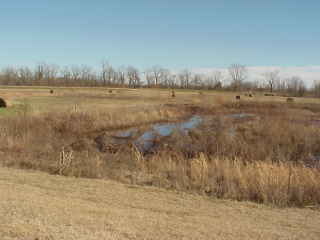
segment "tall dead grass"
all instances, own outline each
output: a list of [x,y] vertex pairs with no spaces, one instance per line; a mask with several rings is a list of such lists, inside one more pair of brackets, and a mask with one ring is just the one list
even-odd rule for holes
[[153,176],[153,184],[162,187],[172,188],[181,190],[194,191],[219,198],[233,199],[240,201],[252,201],[279,206],[307,206],[320,204],[320,175],[318,170],[290,163],[254,162],[248,163],[238,160],[233,160],[221,158],[212,158],[201,153],[197,157],[187,160],[182,155],[178,156],[164,156],[163,154],[155,156],[144,161],[140,157],[137,163],[143,171]]
[[136,109],[135,112],[125,111],[115,111],[83,112],[72,109],[68,112],[63,112],[38,114],[31,111],[30,106],[27,105],[22,107],[18,114],[14,116],[0,119],[0,147],[1,165],[23,168],[29,168],[47,171],[51,173],[57,173],[59,166],[60,156],[62,152],[73,151],[73,158],[67,169],[63,171],[63,175],[69,175],[89,177],[96,177],[101,175],[95,168],[102,163],[100,159],[105,158],[97,149],[93,140],[96,135],[102,132],[107,131],[150,124],[156,122],[166,121],[170,119],[174,121],[184,118],[186,113],[182,110],[180,111],[170,108]]
[[[32,111],[31,107],[26,105],[21,107],[18,115],[0,119],[0,165],[21,168],[35,169],[68,176],[114,179],[129,183],[150,185],[187,191],[193,191],[220,198],[225,198],[243,201],[252,201],[280,206],[303,206],[320,204],[320,173],[318,168],[306,167],[305,161],[312,155],[320,155],[320,134],[319,129],[309,124],[309,116],[303,112],[304,119],[294,110],[284,107],[280,110],[275,106],[266,107],[265,113],[256,105],[242,107],[243,111],[253,111],[257,116],[250,120],[232,119],[225,117],[215,117],[199,128],[186,135],[176,132],[169,138],[160,139],[157,147],[152,154],[143,154],[129,144],[116,153],[100,152],[94,140],[96,136],[102,132],[141,126],[169,120],[179,121],[198,109],[194,108],[188,110],[171,106],[154,108],[82,112],[75,108],[67,112],[48,113],[40,114]],[[229,106],[231,112],[238,111],[240,106]],[[222,111],[228,111],[227,107]]]

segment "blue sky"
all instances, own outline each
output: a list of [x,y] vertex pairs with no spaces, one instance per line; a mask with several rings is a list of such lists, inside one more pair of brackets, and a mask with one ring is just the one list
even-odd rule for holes
[[14,0],[2,1],[0,7],[0,67],[8,65],[32,65],[41,61],[62,65],[79,64],[99,65],[102,59],[106,59],[116,66],[132,64],[142,69],[155,65],[161,65],[170,69],[185,68],[223,68],[233,63],[239,63],[251,66],[266,66],[295,67],[319,65],[320,47],[320,0],[314,0],[271,0],[267,1],[251,0],[226,0],[222,1],[196,0],[119,0],[115,1],[109,0],[62,0]]

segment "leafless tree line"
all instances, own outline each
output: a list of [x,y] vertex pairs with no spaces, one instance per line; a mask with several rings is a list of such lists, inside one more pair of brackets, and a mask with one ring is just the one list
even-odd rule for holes
[[63,67],[54,64],[40,63],[33,68],[27,67],[6,67],[0,70],[0,85],[15,85],[26,86],[30,85],[37,86],[113,86],[137,88],[140,87],[147,87],[151,88],[155,87],[174,88],[198,88],[217,89],[222,88],[222,84],[223,78],[222,73],[217,71],[210,75],[198,74],[194,74],[190,71],[186,69],[177,74],[175,74],[166,69],[159,66],[154,66],[142,72],[134,66],[118,67],[117,69],[106,61],[103,60],[98,70],[86,65],[74,65]]
[[99,71],[87,65],[74,65],[63,67],[54,64],[40,63],[33,68],[27,67],[9,67],[3,68],[0,72],[0,85],[22,85],[29,86],[27,85],[44,86],[119,86],[138,87],[142,85],[139,70],[132,66],[115,68],[111,65],[104,61],[102,63]]
[[[44,62],[38,64],[33,68],[24,66],[20,67],[5,67],[0,72],[0,85],[22,85],[26,86],[30,85],[39,86],[110,86],[137,88],[142,87],[152,88],[157,87],[161,88],[204,89],[212,90],[249,91],[264,91],[286,93],[295,96],[304,96],[307,90],[306,84],[300,77],[294,76],[290,78],[281,78],[279,70],[270,71],[266,72],[260,77],[264,80],[248,81],[248,70],[246,66],[239,64],[233,64],[229,67],[227,72],[216,71],[205,74],[194,73],[187,69],[174,73],[167,69],[160,66],[154,66],[142,72],[134,66],[125,66],[116,68],[106,61],[102,61],[98,70],[86,65],[74,65],[63,67],[53,64],[48,64]],[[316,96],[320,97],[320,81],[315,81],[314,86],[310,89]]]

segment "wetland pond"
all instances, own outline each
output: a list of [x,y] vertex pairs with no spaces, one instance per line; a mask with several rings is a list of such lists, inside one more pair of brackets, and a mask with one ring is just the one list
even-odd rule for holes
[[[157,139],[160,139],[164,137],[169,137],[175,132],[179,132],[183,134],[188,134],[192,130],[200,126],[204,122],[208,121],[213,117],[207,116],[206,117],[197,115],[194,115],[187,120],[181,122],[175,123],[159,123],[151,125],[147,130],[142,131],[137,128],[132,128],[125,130],[116,132],[110,135],[110,134],[98,137],[98,144],[100,144],[102,149],[109,149],[102,146],[113,145],[115,149],[124,144],[132,143],[140,152],[148,152],[154,148],[157,144]],[[254,114],[242,113],[233,114],[223,115],[233,120],[250,118],[255,116]],[[230,134],[233,135],[235,134],[234,129],[230,129]]]

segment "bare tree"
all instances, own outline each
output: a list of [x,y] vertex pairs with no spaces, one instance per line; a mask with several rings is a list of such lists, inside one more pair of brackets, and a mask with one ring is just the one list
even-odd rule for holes
[[32,70],[31,72],[30,68],[26,67],[21,67],[17,69],[17,75],[19,79],[19,83],[22,85],[28,85],[32,83],[33,75]]
[[232,64],[228,69],[229,73],[231,77],[231,86],[232,86],[234,90],[240,90],[241,88],[242,82],[246,79],[247,75],[247,69],[244,65],[236,64]]
[[280,77],[278,81],[276,81],[275,87],[278,91],[283,92],[285,92],[287,89],[287,79],[282,79]]
[[2,79],[3,77],[2,83],[6,85],[16,85],[18,80],[17,81],[18,77],[17,79],[17,74],[16,70],[12,67],[7,67],[2,70]]
[[199,74],[194,74],[191,79],[191,84],[193,88],[197,88],[198,89],[202,87],[203,81],[203,75]]
[[259,91],[259,90],[262,91],[264,90],[264,85],[265,84],[261,83],[261,81],[256,79],[256,80],[251,81],[252,85],[252,90]]
[[107,84],[110,85],[114,84],[115,80],[115,71],[111,65],[109,64],[108,66],[107,64],[106,71]]
[[139,87],[141,83],[140,81],[139,70],[134,67],[130,66],[127,69],[127,74],[129,82],[129,87],[131,87],[135,88]]
[[104,59],[101,63],[101,75],[104,87],[105,85],[106,87],[107,81],[107,74],[108,62],[105,60]]
[[174,88],[176,86],[177,82],[177,75],[173,74],[170,74],[169,83],[170,88]]
[[264,75],[265,79],[267,85],[270,90],[270,92],[273,92],[274,89],[279,80],[279,71],[277,70],[275,70],[273,71],[266,72],[262,75]]
[[206,81],[207,83],[207,88],[210,89],[221,89],[223,84],[222,83],[223,79],[223,75],[221,71],[215,71],[211,74],[213,75],[208,76]]
[[62,78],[65,85],[68,86],[71,84],[71,78],[72,80],[70,68],[67,66],[65,66],[61,71]]
[[298,81],[298,83],[297,96],[302,97],[304,96],[307,90],[307,88],[304,81],[301,79]]
[[320,95],[320,80],[316,80],[318,81],[314,81],[312,89],[315,96],[316,97],[318,97],[319,99]]
[[41,85],[43,81],[44,77],[45,65],[45,63],[39,63],[36,67],[34,75],[35,77],[35,81],[36,85]]
[[192,74],[188,69],[184,69],[186,70],[181,71],[178,76],[180,83],[180,87],[183,88],[189,88],[190,83]]
[[118,79],[118,84],[122,86],[124,86],[126,83],[126,72],[125,67],[119,67],[117,71]]
[[150,75],[149,76],[153,78],[154,85],[157,86],[161,83],[161,80],[163,76],[167,70],[159,66],[153,66],[152,68],[146,71],[147,73],[148,71]]
[[287,89],[288,93],[292,95],[293,96],[301,97],[305,94],[306,90],[306,87],[304,82],[301,78],[297,76],[290,77],[292,78],[287,79]]
[[170,86],[169,82],[170,83],[171,74],[169,70],[167,69],[162,69],[162,71],[160,83],[163,87],[167,87],[166,88]]
[[86,85],[89,86],[87,85],[92,85],[91,79],[92,81],[93,77],[93,71],[91,67],[87,65],[82,65],[79,69],[80,73],[79,80],[82,80],[78,83],[84,86]]
[[80,67],[76,65],[72,65],[70,71],[71,69],[71,77],[74,84],[77,85],[80,79],[81,73],[81,67]]
[[46,82],[48,86],[52,85],[56,79],[57,75],[59,71],[59,66],[54,64],[49,64],[43,63],[43,78]]
[[154,80],[153,73],[149,72],[151,71],[146,71],[145,73],[145,77],[147,82],[147,86],[150,87],[152,87],[154,84]]

